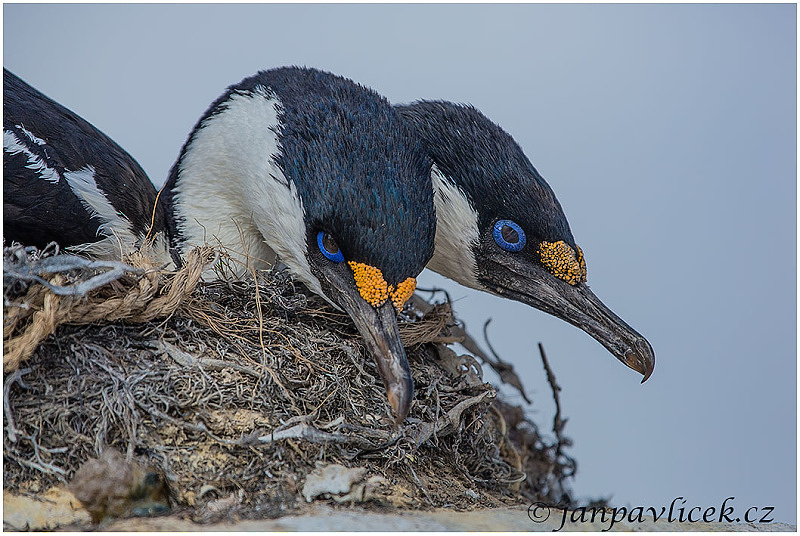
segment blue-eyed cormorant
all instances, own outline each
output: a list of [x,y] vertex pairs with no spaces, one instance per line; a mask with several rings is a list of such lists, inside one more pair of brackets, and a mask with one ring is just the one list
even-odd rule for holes
[[[230,266],[238,275],[279,260],[302,282],[350,315],[362,335],[384,381],[391,406],[400,421],[409,413],[414,387],[396,325],[396,312],[413,293],[416,278],[433,254],[435,219],[430,178],[431,163],[419,140],[383,96],[341,77],[313,69],[291,67],[263,71],[230,87],[201,117],[182,149],[160,197],[164,212],[154,214],[155,233],[165,227],[173,255],[178,258],[193,246],[208,243],[225,247],[234,259]],[[134,160],[110,140],[87,123],[4,71],[4,207],[5,239],[37,244],[52,240],[93,253],[96,242],[120,240],[134,241],[148,228],[156,192]],[[58,236],[61,224],[74,231]],[[118,180],[108,185],[100,173]]]
[[562,319],[582,329],[596,339],[621,361],[644,376],[643,381],[651,375],[655,362],[655,355],[649,342],[610,310],[587,286],[585,261],[581,250],[576,244],[560,204],[549,185],[537,171],[511,136],[473,107],[442,101],[419,101],[414,104],[395,106],[424,142],[434,162],[432,173],[437,219],[435,254],[427,267],[464,285],[525,303]]

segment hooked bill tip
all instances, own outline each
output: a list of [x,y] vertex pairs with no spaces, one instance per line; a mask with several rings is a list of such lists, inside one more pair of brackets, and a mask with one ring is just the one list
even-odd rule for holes
[[646,341],[643,343],[638,343],[637,351],[630,351],[625,357],[625,364],[629,367],[643,375],[642,383],[648,380],[654,371],[655,363],[655,356],[651,346]]
[[394,385],[389,387],[387,393],[387,397],[392,407],[396,417],[396,424],[402,423],[409,414],[413,393],[413,383],[410,388],[406,385]]
[[653,369],[648,370],[650,371],[645,372],[645,373],[641,382],[642,383],[646,382],[652,374],[653,370]]

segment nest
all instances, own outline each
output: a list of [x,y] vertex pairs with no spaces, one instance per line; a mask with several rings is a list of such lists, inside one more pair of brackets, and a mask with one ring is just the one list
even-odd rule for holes
[[[118,450],[126,462],[149,468],[142,475],[166,495],[155,499],[199,522],[231,518],[275,517],[300,510],[308,499],[301,492],[313,472],[332,465],[359,470],[366,480],[359,496],[337,496],[379,508],[490,507],[538,500],[569,505],[573,502],[566,481],[575,471],[575,462],[561,450],[569,444],[556,426],[554,438],[546,438],[519,408],[498,400],[496,388],[483,381],[481,364],[471,355],[457,355],[447,344],[465,340],[463,326],[455,319],[448,301],[414,299],[401,314],[400,331],[417,388],[410,415],[401,427],[395,425],[378,371],[349,318],[292,280],[285,272],[269,271],[243,281],[200,282],[199,272],[215,255],[209,250],[195,250],[182,270],[170,274],[151,265],[145,256],[126,259],[127,265],[96,263],[15,246],[4,250],[4,490],[35,493],[54,485],[86,480],[79,471],[88,461]],[[320,496],[337,500],[335,492]]]

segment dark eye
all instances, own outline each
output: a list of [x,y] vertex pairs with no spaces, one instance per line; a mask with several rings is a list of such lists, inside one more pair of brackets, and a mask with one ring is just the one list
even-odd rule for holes
[[317,236],[317,240],[318,246],[323,255],[330,260],[336,263],[340,263],[344,261],[344,257],[338,246],[332,236],[328,232],[320,231]]
[[494,224],[493,231],[493,236],[496,243],[503,249],[507,251],[514,252],[520,251],[526,245],[526,238],[523,229],[517,224],[510,220],[499,220]]

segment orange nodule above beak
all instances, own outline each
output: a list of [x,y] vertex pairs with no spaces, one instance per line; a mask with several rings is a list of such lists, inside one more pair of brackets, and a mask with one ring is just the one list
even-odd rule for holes
[[395,286],[388,284],[384,278],[381,270],[367,264],[350,261],[348,263],[353,272],[356,285],[361,296],[365,301],[374,307],[381,307],[389,298],[398,312],[402,309],[404,305],[414,292],[416,287],[416,279],[410,277]]

